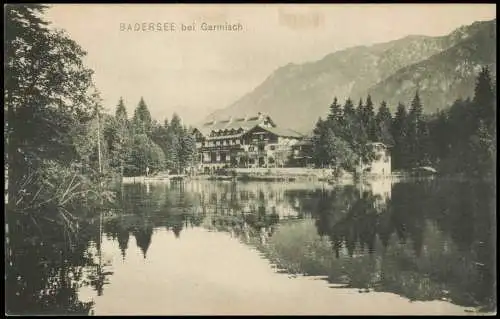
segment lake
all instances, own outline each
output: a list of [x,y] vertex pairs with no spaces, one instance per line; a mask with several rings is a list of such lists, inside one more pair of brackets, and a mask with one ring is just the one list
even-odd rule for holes
[[133,314],[156,315],[193,314],[468,314],[469,308],[483,306],[489,311],[496,311],[496,225],[495,188],[492,184],[437,179],[396,182],[386,179],[356,185],[335,186],[319,183],[237,183],[195,180],[179,182],[121,185],[117,190],[116,205],[80,221],[73,233],[59,230],[50,224],[29,226],[23,222],[10,226],[13,251],[7,270],[7,312],[22,314]]

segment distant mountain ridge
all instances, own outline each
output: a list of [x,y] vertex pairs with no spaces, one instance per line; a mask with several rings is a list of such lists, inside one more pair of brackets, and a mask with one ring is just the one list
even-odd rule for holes
[[288,64],[277,69],[259,86],[226,108],[212,112],[205,121],[261,112],[268,113],[277,124],[302,132],[310,131],[319,117],[324,117],[332,100],[335,95],[343,102],[347,97],[351,97],[355,103],[370,94],[377,107],[382,100],[386,100],[393,111],[400,101],[407,104],[418,88],[424,104],[424,111],[431,112],[451,104],[456,98],[470,96],[473,89],[475,73],[482,65],[489,65],[495,78],[496,52],[496,18],[495,20],[476,22],[468,26],[463,26],[444,36],[436,37],[413,35],[389,42],[367,46],[358,46],[334,52],[317,61],[300,64]]

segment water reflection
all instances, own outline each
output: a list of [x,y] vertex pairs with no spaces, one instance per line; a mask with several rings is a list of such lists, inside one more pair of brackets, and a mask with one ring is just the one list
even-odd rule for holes
[[18,214],[9,219],[10,241],[12,253],[6,261],[6,311],[10,314],[88,314],[94,302],[79,301],[78,291],[81,286],[89,286],[101,293],[108,276],[112,274],[107,268],[107,264],[100,259],[99,234],[99,228],[91,222],[81,222],[74,237],[54,221],[34,223],[27,215]]
[[[256,247],[279,268],[292,272],[326,276],[330,282],[360,289],[393,292],[413,300],[445,299],[461,305],[496,305],[494,187],[488,184],[437,180],[394,183],[386,179],[358,185],[339,186],[292,183],[235,183],[204,181],[126,185],[117,190],[120,200],[112,215],[102,219],[102,234],[117,245],[118,256],[122,263],[127,263],[127,254],[135,242],[142,259],[150,259],[148,252],[157,232],[167,232],[177,240],[183,241],[183,233],[200,227],[217,232],[225,232],[245,243]],[[31,236],[28,242],[22,234],[38,232],[34,229],[17,229],[15,266],[8,268],[8,278],[23,278],[8,281],[9,306],[12,312],[31,313],[88,313],[93,303],[79,301],[77,291],[84,286],[92,287],[98,296],[105,294],[105,285],[113,276],[112,265],[103,260],[100,230],[96,223],[89,222],[81,226],[77,241],[72,243],[71,249],[56,249],[57,245],[65,246],[64,236],[53,229],[44,230],[52,238]]]

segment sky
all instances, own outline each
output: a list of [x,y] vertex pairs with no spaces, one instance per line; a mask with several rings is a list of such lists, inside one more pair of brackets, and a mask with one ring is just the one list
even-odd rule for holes
[[[421,35],[438,36],[447,34],[458,27],[478,21],[496,19],[496,6],[491,4],[325,4],[318,5],[264,4],[191,4],[62,4],[51,6],[46,15],[54,28],[65,29],[70,37],[87,51],[86,64],[95,71],[94,80],[101,94],[104,108],[114,113],[119,97],[123,97],[130,117],[142,96],[154,119],[162,122],[176,111],[186,124],[196,124],[216,109],[225,108],[259,85],[276,69],[289,63],[302,63],[318,60],[335,51],[358,45],[367,45],[395,40],[408,35]],[[237,31],[204,31],[201,26],[204,22],[209,25],[220,24],[241,24],[242,29]],[[182,31],[181,26],[195,23],[195,31]],[[142,23],[147,23],[145,31],[132,31],[137,24],[142,27]],[[149,23],[155,23],[154,31],[148,31]]]

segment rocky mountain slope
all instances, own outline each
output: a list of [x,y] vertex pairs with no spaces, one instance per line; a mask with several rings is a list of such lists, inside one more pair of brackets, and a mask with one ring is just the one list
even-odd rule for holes
[[383,99],[394,108],[399,101],[409,104],[415,93],[415,89],[417,86],[426,112],[431,112],[448,107],[456,98],[463,98],[472,97],[474,93],[475,79],[482,66],[489,66],[493,78],[496,78],[496,23],[483,24],[481,29],[471,37],[466,38],[457,44],[421,62],[402,68],[386,79],[376,84],[368,90],[374,100],[379,101]]
[[276,70],[259,86],[228,107],[208,115],[207,120],[260,112],[268,113],[278,125],[304,132],[310,131],[319,117],[325,115],[334,95],[342,101],[349,96],[356,102],[370,93],[375,103],[379,104],[382,100],[387,100],[394,111],[399,101],[408,103],[418,86],[423,98],[425,111],[430,112],[449,104],[458,97],[469,96],[473,87],[475,72],[482,65],[494,66],[496,62],[496,20],[478,22],[457,29],[448,35],[440,37],[410,36],[386,43],[350,48],[332,53],[318,61],[301,64],[289,64]]

